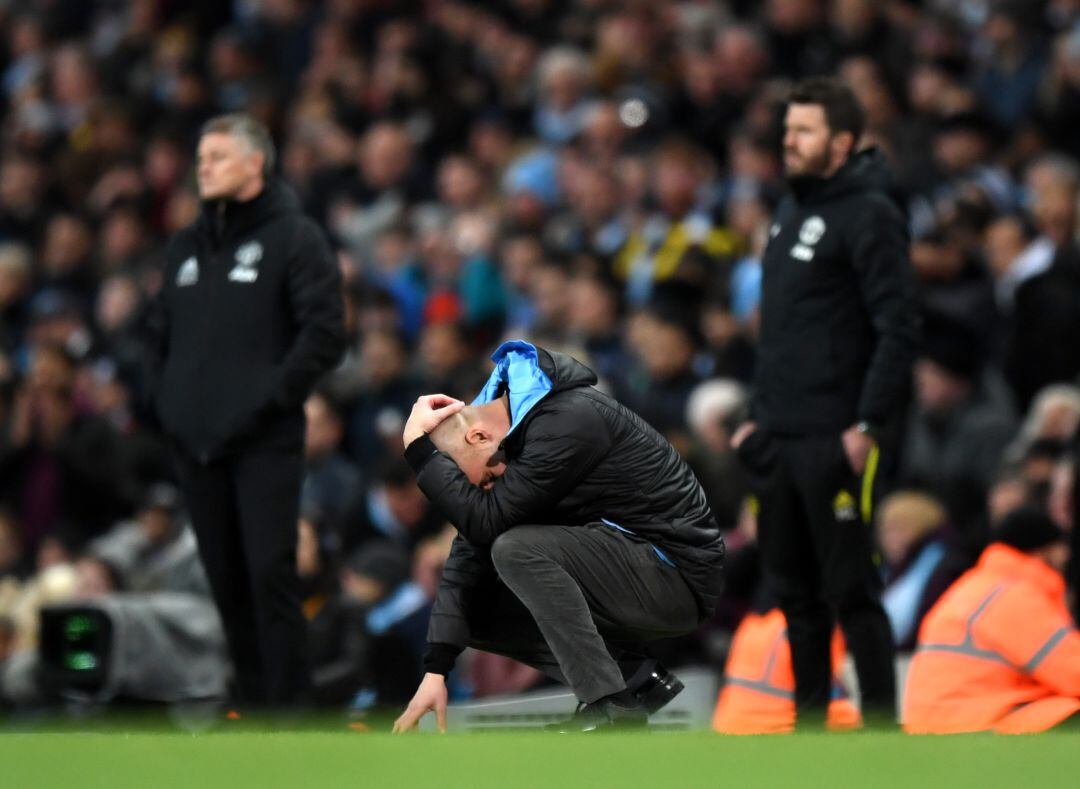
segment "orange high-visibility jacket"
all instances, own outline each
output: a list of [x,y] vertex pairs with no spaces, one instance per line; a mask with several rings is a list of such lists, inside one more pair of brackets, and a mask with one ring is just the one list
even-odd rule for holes
[[996,542],[985,549],[976,566],[958,579],[929,612],[921,627],[904,694],[903,726],[910,733],[954,733],[992,730],[1002,733],[1029,733],[1048,729],[1080,710],[1080,633],[1075,629],[1065,603],[1063,577],[1043,561]]
[[[763,615],[751,613],[744,618],[735,632],[725,669],[724,684],[719,695],[713,718],[713,730],[723,734],[766,734],[792,732],[797,714],[794,699],[795,683],[784,615],[778,608]],[[829,728],[838,729],[856,728],[862,724],[858,709],[844,696],[839,679],[834,678],[834,698],[829,705],[827,720]],[[835,671],[844,663],[845,645],[838,629],[832,639],[832,663]]]

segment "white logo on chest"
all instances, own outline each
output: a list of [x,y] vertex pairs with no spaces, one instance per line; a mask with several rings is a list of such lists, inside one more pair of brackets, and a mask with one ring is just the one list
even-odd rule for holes
[[175,284],[179,287],[191,286],[197,283],[199,278],[199,270],[197,258],[195,256],[191,256],[183,262],[178,271]]
[[258,276],[257,265],[263,255],[263,246],[257,241],[252,241],[241,245],[236,251],[235,256],[236,266],[229,272],[228,279],[235,282],[250,283],[255,282]]
[[792,257],[804,261],[811,261],[814,256],[813,246],[820,240],[826,231],[825,221],[819,216],[813,216],[806,219],[799,230],[799,243],[792,248],[790,253]]

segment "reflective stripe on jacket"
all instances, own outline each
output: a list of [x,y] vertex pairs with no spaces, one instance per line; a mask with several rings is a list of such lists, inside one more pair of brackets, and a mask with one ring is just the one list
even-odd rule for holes
[[903,726],[908,733],[955,733],[993,730],[1002,733],[1028,733],[1047,730],[1080,710],[1080,637],[1066,609],[1064,578],[1040,559],[995,542],[984,551],[976,566],[963,575],[932,608],[921,626],[917,649],[911,664],[904,696]]
[[[792,732],[796,714],[794,698],[795,683],[784,615],[778,608],[763,615],[750,613],[741,622],[735,633],[725,669],[724,685],[720,692],[712,723],[715,731],[724,734],[763,734]],[[829,705],[827,723],[831,729],[851,729],[861,725],[860,713],[846,696],[838,677],[834,676],[832,700]],[[832,640],[832,664],[835,672],[844,662],[845,645],[838,629]]]

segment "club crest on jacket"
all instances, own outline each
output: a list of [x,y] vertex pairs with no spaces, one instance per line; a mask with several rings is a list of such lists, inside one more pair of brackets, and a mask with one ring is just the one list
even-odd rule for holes
[[228,279],[235,282],[251,283],[257,279],[258,273],[257,264],[263,256],[263,246],[257,241],[251,241],[242,245],[236,250],[235,257],[236,264],[229,274]]
[[814,256],[813,246],[819,241],[826,231],[825,221],[819,216],[811,216],[804,221],[799,231],[799,243],[792,248],[791,255],[797,259],[810,262]]
[[199,270],[197,258],[194,255],[185,260],[178,270],[176,281],[177,287],[182,287],[191,286],[197,283],[199,278]]

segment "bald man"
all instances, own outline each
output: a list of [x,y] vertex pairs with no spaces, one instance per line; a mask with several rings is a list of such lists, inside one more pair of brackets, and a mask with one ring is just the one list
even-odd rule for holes
[[460,651],[469,646],[515,658],[570,686],[583,705],[571,720],[557,726],[560,731],[591,731],[604,728],[640,726],[683,688],[679,681],[646,655],[645,642],[689,633],[713,612],[721,583],[724,543],[699,483],[670,444],[635,414],[593,387],[597,379],[590,369],[568,356],[518,341],[504,343],[492,357],[497,367],[472,406],[441,395],[423,396],[415,405],[402,435],[420,487],[458,531],[437,595],[429,627],[424,681],[394,730],[409,730],[430,709],[445,727],[446,677]]

